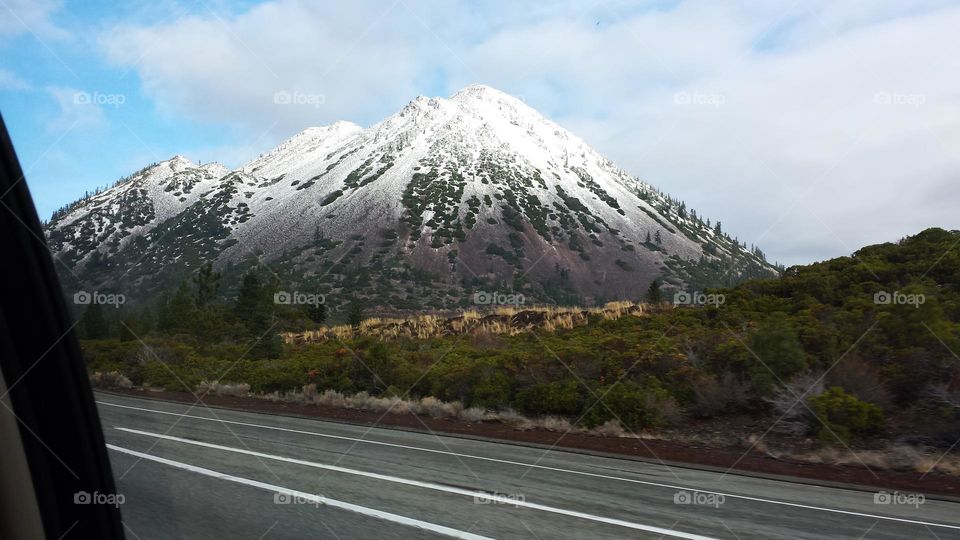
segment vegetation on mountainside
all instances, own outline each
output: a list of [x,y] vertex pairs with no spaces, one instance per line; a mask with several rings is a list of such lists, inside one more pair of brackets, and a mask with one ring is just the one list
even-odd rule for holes
[[[584,324],[536,326],[517,332],[468,332],[422,337],[364,332],[362,302],[350,302],[349,321],[357,330],[335,333],[325,340],[282,342],[279,331],[320,329],[328,313],[273,301],[280,284],[249,272],[234,302],[209,301],[216,273],[204,270],[169,297],[161,307],[135,314],[113,309],[88,311],[80,327],[88,333],[82,345],[91,371],[120,374],[136,385],[149,385],[191,391],[204,381],[229,381],[249,385],[252,392],[297,391],[305,385],[351,394],[365,391],[373,396],[430,397],[496,410],[513,409],[532,415],[562,415],[583,426],[596,426],[615,419],[631,430],[668,425],[684,417],[743,415],[780,419],[775,429],[837,445],[878,438],[911,440],[948,448],[960,435],[960,362],[954,352],[960,350],[960,232],[931,229],[898,242],[865,247],[851,256],[787,269],[782,278],[750,280],[735,287],[708,291],[724,297],[719,305],[650,309],[641,314],[606,317],[598,312],[585,312]],[[652,299],[670,300],[672,291],[656,286],[645,292]]]

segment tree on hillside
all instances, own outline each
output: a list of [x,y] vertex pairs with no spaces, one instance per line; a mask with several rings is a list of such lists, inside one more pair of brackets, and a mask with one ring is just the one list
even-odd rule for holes
[[359,300],[354,300],[347,306],[347,323],[354,328],[358,328],[364,319],[365,317],[365,311],[363,303]]
[[81,325],[86,339],[105,339],[109,337],[109,325],[104,314],[102,305],[95,303],[91,303],[82,316],[80,324]]
[[212,263],[208,263],[201,267],[198,273],[193,279],[193,283],[196,292],[195,297],[195,302],[198,309],[203,310],[209,306],[215,299],[219,288],[220,280],[220,273],[213,271]]
[[118,330],[120,341],[133,341],[139,339],[150,331],[151,322],[147,316],[142,312],[135,312],[127,315],[120,320],[120,325]]
[[249,329],[262,327],[265,320],[264,314],[261,309],[262,299],[262,295],[260,279],[255,272],[251,270],[244,275],[234,309],[238,322]]
[[193,330],[196,319],[196,310],[193,296],[186,282],[184,281],[170,300],[166,302],[161,311],[158,323],[161,330],[169,334],[180,333],[188,333]]
[[191,281],[193,287],[194,301],[196,309],[195,323],[192,329],[194,335],[206,342],[216,341],[224,336],[226,332],[226,322],[223,311],[223,305],[217,302],[217,297],[220,285],[221,274],[214,271],[211,263],[204,264]]
[[309,304],[306,309],[307,316],[313,323],[322,324],[327,320],[327,309],[325,304],[321,303],[316,303],[314,304]]
[[279,334],[275,330],[275,308],[273,294],[277,287],[276,281],[262,285],[260,279],[254,271],[250,270],[243,278],[238,296],[234,308],[234,312],[241,331],[241,337],[252,341],[247,356],[251,358],[278,358],[282,350],[282,345]]
[[797,334],[785,313],[775,312],[760,323],[750,340],[750,348],[757,357],[751,372],[754,386],[760,395],[769,395],[776,384],[785,384],[791,376],[804,369],[806,365],[805,354]]
[[661,286],[658,280],[654,280],[650,285],[647,292],[647,302],[655,305],[661,303],[663,299],[662,294]]
[[654,240],[657,245],[662,245],[662,239],[661,234],[659,230],[657,230],[654,236]]

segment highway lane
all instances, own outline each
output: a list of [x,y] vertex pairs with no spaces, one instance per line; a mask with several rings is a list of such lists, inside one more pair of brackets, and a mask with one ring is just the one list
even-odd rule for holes
[[876,504],[876,492],[821,487],[554,450],[362,426],[155,401],[98,393],[98,404],[120,492],[126,497],[121,509],[131,538],[370,538],[849,538],[960,538],[960,504],[929,499],[918,504],[902,494],[890,504]]

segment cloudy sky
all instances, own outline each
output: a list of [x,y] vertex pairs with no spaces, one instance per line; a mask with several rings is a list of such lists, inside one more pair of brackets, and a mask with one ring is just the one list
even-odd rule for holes
[[[176,154],[235,167],[306,127],[346,119],[368,127],[418,95],[447,96],[470,83],[484,83],[513,94],[578,135],[629,172],[678,197],[731,232],[788,265],[847,254],[866,244],[894,240],[931,226],[960,227],[960,2],[786,0],[781,2],[657,1],[487,2],[393,0],[226,2],[207,0],[62,3],[39,0],[0,0],[0,104],[42,217],[93,188]],[[296,104],[276,104],[278,91],[301,97]]]

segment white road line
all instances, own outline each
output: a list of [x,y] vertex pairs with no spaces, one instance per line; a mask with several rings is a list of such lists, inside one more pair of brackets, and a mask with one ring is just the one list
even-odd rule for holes
[[511,497],[494,495],[480,491],[475,491],[438,484],[375,473],[270,454],[150,432],[114,426],[117,430],[198,446],[242,454],[273,460],[372,478],[380,480],[471,497],[500,503],[574,517],[607,524],[690,540],[712,540],[710,537],[610,518],[528,502]]
[[[818,511],[876,519],[951,529],[960,531],[960,526],[851,511],[762,498],[714,491],[649,481],[560,468],[475,455],[412,446],[322,433],[243,422],[217,419],[158,410],[97,401],[97,403],[109,406],[166,415],[177,416],[212,422],[222,422],[249,427],[351,441],[369,444],[433,453],[539,469],[593,477],[677,490],[683,490],[718,495],[730,498]],[[234,411],[249,413],[251,411]]]
[[182,469],[199,474],[254,487],[275,493],[281,493],[304,500],[396,523],[429,531],[450,537],[468,540],[494,540],[490,538],[427,522],[316,495],[250,479],[239,477],[192,465],[147,454],[107,443],[107,448],[119,452]]

